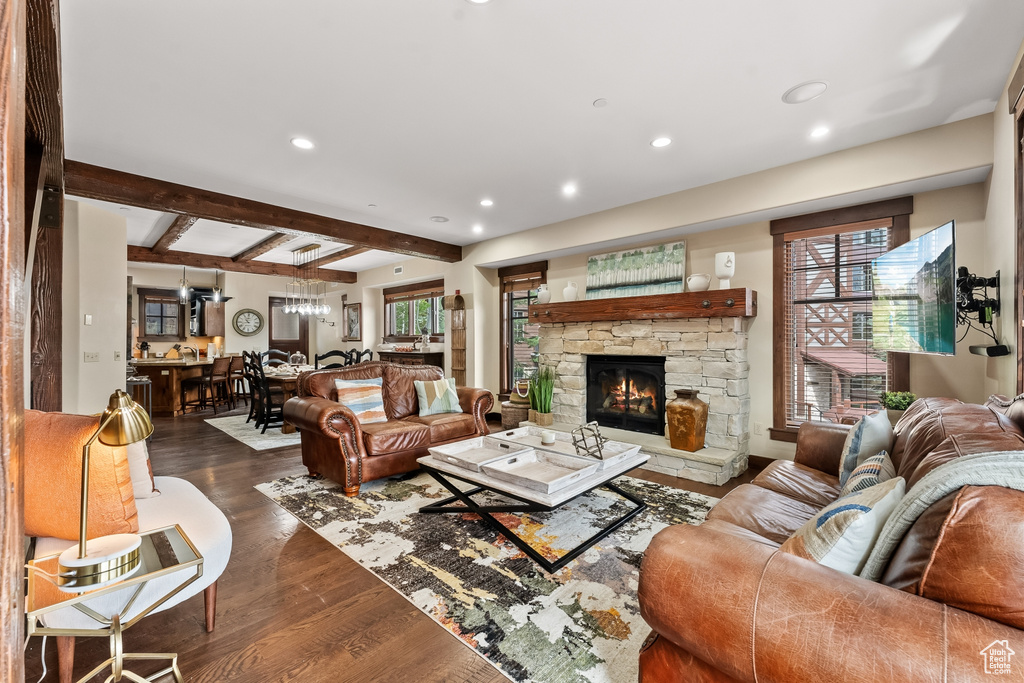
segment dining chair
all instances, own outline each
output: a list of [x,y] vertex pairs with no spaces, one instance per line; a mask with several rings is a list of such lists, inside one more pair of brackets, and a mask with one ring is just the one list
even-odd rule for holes
[[356,349],[351,349],[349,353],[352,360],[352,364],[357,364],[363,362],[365,356],[366,361],[373,361],[373,351],[369,349],[364,349],[360,351]]
[[279,386],[272,386],[268,381],[262,365],[258,362],[250,364],[258,396],[258,408],[256,418],[256,428],[262,427],[261,433],[265,433],[268,427],[283,426],[283,389]]
[[249,402],[246,392],[246,384],[244,374],[244,360],[242,356],[231,356],[228,374],[229,384],[233,400],[236,404],[239,396],[248,406]]
[[262,364],[270,366],[276,366],[290,363],[289,362],[289,353],[285,351],[276,349],[269,349],[269,350],[261,353],[260,356]]
[[[352,364],[351,351],[333,350],[319,355],[314,355],[315,369],[334,369],[343,367]],[[331,362],[321,365],[322,361],[328,360],[334,357],[340,358],[341,362]]]

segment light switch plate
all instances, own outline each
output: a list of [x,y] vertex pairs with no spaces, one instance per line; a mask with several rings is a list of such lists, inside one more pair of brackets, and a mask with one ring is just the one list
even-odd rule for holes
[[114,361],[121,361],[122,359],[122,352],[118,350],[114,350]]
[[84,317],[84,325],[89,326],[93,325],[93,316],[90,314],[85,314]]

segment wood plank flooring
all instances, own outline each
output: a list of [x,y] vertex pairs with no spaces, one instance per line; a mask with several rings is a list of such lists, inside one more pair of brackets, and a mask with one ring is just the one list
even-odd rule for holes
[[[219,581],[216,630],[206,634],[202,594],[143,620],[125,634],[125,650],[132,652],[177,651],[184,680],[197,683],[259,683],[299,680],[309,683],[383,681],[498,683],[507,680],[480,657],[362,567],[252,487],[288,475],[305,474],[298,446],[257,452],[203,422],[212,412],[204,414],[155,419],[156,431],[149,448],[155,475],[186,478],[203,491],[227,516],[234,532],[231,560]],[[757,474],[751,471],[722,487],[709,486],[637,469],[633,476],[718,497]],[[109,642],[102,638],[78,638],[75,661],[75,680],[109,655]],[[26,650],[26,681],[37,682],[42,671],[39,637],[34,637]],[[47,681],[57,681],[56,644],[51,637],[46,643]],[[144,675],[161,667],[140,662],[136,670]],[[109,671],[94,679],[103,682]]]

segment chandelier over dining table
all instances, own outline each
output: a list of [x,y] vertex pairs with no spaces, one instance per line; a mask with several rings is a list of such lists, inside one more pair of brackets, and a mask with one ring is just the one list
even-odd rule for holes
[[295,273],[294,280],[286,286],[286,301],[282,311],[287,314],[294,313],[306,316],[310,315],[317,316],[330,314],[331,307],[326,300],[326,283],[318,277],[318,268],[320,244],[312,244],[293,250],[292,256]]

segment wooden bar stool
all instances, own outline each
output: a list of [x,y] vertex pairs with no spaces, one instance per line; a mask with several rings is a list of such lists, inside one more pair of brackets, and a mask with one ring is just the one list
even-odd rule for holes
[[237,398],[241,396],[245,404],[249,405],[244,370],[244,359],[240,356],[231,356],[228,374],[229,384],[233,402],[237,404]]

